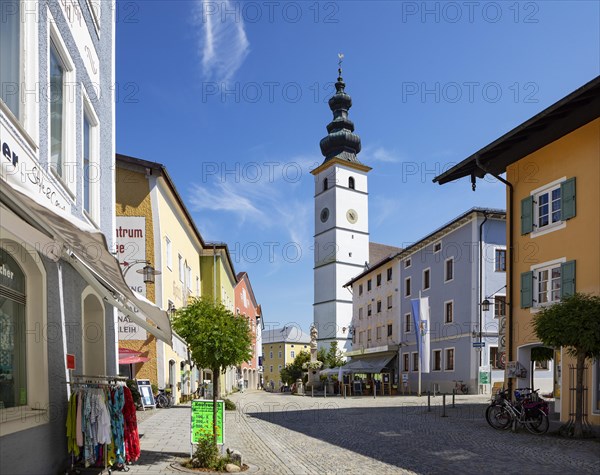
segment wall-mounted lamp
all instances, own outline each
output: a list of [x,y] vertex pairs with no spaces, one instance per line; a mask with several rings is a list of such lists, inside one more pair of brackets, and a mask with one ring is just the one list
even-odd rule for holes
[[161,274],[161,271],[157,271],[151,266],[149,261],[145,260],[135,260],[131,262],[123,261],[125,262],[119,263],[124,266],[123,277],[125,276],[132,266],[142,263],[147,264],[141,269],[136,270],[136,272],[143,275],[143,279],[144,283],[149,284],[155,283],[155,276]]

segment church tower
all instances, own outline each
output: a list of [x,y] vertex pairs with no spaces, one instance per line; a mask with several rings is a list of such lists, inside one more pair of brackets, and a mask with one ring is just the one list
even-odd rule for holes
[[314,294],[313,319],[318,331],[318,347],[328,349],[331,341],[337,341],[339,350],[350,351],[351,339],[349,328],[352,320],[352,293],[342,286],[363,270],[369,259],[368,201],[367,174],[371,169],[356,158],[361,149],[360,137],[354,133],[354,124],[348,117],[348,111],[352,105],[351,97],[346,93],[340,64],[339,75],[335,84],[336,92],[328,101],[334,119],[327,125],[328,135],[321,140],[320,147],[325,160],[312,173],[315,177]]

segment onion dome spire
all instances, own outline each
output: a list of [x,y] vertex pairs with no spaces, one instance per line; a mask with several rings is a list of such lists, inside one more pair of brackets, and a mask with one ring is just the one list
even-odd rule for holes
[[358,135],[353,133],[355,128],[353,123],[348,117],[348,111],[352,106],[352,99],[345,91],[345,84],[342,77],[342,70],[341,65],[344,54],[339,54],[339,65],[337,82],[335,83],[336,93],[329,99],[328,103],[330,108],[333,113],[333,119],[327,126],[328,135],[320,141],[320,145],[321,151],[325,158],[325,162],[336,157],[343,160],[356,163],[360,163],[357,156],[361,149],[361,141]]

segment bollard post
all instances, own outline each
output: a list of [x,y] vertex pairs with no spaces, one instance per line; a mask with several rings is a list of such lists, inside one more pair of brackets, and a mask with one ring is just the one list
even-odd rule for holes
[[455,397],[456,391],[457,390],[453,389],[452,398],[452,408],[455,408]]
[[347,389],[345,384],[343,385],[344,393],[344,399],[346,399],[346,391]]
[[431,412],[431,394],[429,390],[428,392],[428,407],[427,412]]
[[324,384],[324,398],[328,397],[326,395],[327,390],[327,386],[328,385]]
[[444,392],[443,397],[443,409],[441,418],[442,417],[447,417],[446,412],[446,395]]
[[311,384],[311,397],[314,397],[314,384]]

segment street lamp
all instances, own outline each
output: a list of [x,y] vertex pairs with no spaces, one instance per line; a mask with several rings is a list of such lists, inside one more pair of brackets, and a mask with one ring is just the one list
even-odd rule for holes
[[489,311],[490,307],[490,302],[486,297],[481,304],[482,308],[482,311],[486,312]]
[[125,267],[123,274],[123,278],[127,273],[134,265],[142,263],[146,264],[142,269],[138,269],[136,272],[143,275],[143,279],[144,283],[149,284],[155,283],[155,276],[161,274],[161,271],[156,270],[151,266],[149,261],[145,260],[135,260],[131,262],[126,261],[119,263]]

